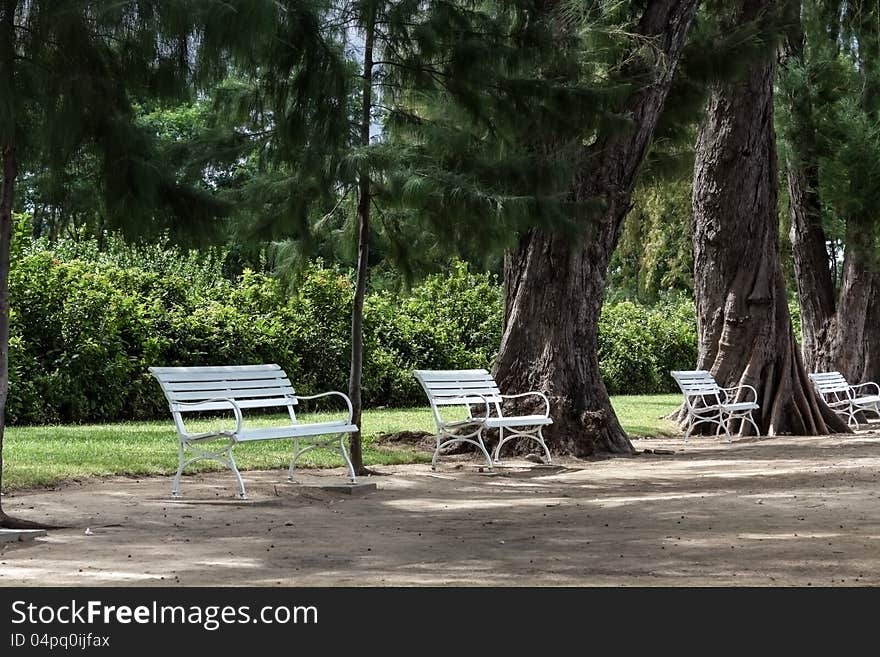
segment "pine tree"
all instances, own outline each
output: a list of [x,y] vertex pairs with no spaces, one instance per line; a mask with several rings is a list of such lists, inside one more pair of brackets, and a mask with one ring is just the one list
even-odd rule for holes
[[879,223],[876,216],[880,178],[880,142],[878,138],[880,71],[877,61],[880,50],[880,10],[875,3],[806,0],[792,3],[791,29],[783,45],[780,78],[781,132],[786,158],[790,234],[803,330],[803,356],[809,371],[838,370],[853,382],[880,379],[880,259],[877,255]]
[[[773,121],[773,93],[775,70],[775,41],[769,41],[763,58],[750,64],[741,79],[714,84],[697,142],[693,192],[694,276],[699,346],[698,368],[710,370],[722,386],[750,385],[756,388],[760,413],[756,421],[765,435],[787,434],[812,435],[845,430],[844,424],[815,394],[808,380],[793,333],[779,251],[776,142]],[[773,0],[742,0],[734,4],[728,18],[731,26],[752,21],[774,21]]]
[[[136,123],[131,99],[180,97],[195,86],[195,72],[207,79],[212,71],[222,69],[222,53],[250,48],[248,26],[260,27],[274,3],[234,2],[155,2],[3,0],[0,4],[0,156],[2,160],[2,184],[0,188],[0,473],[9,381],[9,313],[8,282],[13,209],[18,201],[17,186],[20,173],[41,168],[61,181],[73,162],[88,155],[93,161],[106,218],[134,233],[148,233],[152,226],[163,225],[178,233],[198,234],[212,227],[220,208],[210,196],[169,174],[157,156],[152,135]],[[26,526],[30,523],[8,517],[0,504],[0,526]]]
[[[595,11],[610,11],[620,31],[633,36],[623,49],[615,48],[616,61],[609,62],[606,70],[613,81],[626,91],[615,105],[617,124],[606,122],[574,143],[578,165],[568,193],[577,206],[593,210],[578,217],[575,239],[562,237],[536,227],[521,234],[519,244],[508,254],[505,267],[506,325],[495,370],[501,388],[511,390],[541,389],[551,397],[554,421],[552,431],[544,432],[556,451],[582,456],[599,452],[632,453],[632,447],[617,419],[599,374],[597,332],[610,259],[618,240],[622,223],[630,206],[633,187],[661,117],[698,3],[666,0],[646,3],[619,3],[609,10],[595,3]],[[547,19],[560,25],[548,11]]]
[[[352,317],[350,386],[355,423],[360,424],[362,406],[363,302],[367,284],[371,241],[380,233],[398,264],[411,271],[420,251],[495,254],[509,244],[511,236],[539,220],[544,226],[567,221],[558,209],[571,204],[561,198],[559,181],[567,169],[565,149],[557,155],[534,149],[535,127],[565,132],[569,140],[583,132],[582,109],[600,96],[567,77],[543,80],[534,75],[540,65],[564,67],[572,63],[551,40],[546,22],[535,26],[528,20],[538,13],[529,5],[365,1],[334,6],[322,18],[322,62],[286,68],[277,65],[285,59],[269,51],[249,74],[245,68],[237,92],[222,96],[220,107],[239,109],[224,115],[253,122],[243,130],[265,140],[265,175],[241,196],[249,210],[245,217],[254,238],[296,239],[305,253],[316,235],[342,207],[353,208],[357,261]],[[291,123],[318,133],[294,143],[290,141]],[[358,434],[351,441],[355,470],[364,472]],[[280,106],[296,97],[294,113]],[[593,110],[594,123],[603,114]],[[288,205],[291,195],[298,205]]]

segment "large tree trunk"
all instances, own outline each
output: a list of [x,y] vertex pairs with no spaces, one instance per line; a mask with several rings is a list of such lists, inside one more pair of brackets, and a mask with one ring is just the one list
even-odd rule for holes
[[[363,322],[363,310],[367,284],[369,249],[371,200],[372,202],[370,172],[365,163],[359,173],[357,216],[358,224],[357,267],[351,325],[351,341],[352,345],[349,387],[349,395],[353,408],[353,423],[360,428],[362,424]],[[375,31],[375,14],[367,21],[365,41],[362,81],[362,99],[360,123],[360,142],[363,147],[369,146],[372,111],[372,89],[373,55]],[[361,430],[351,435],[350,442],[352,464],[357,474],[367,474],[363,459]]]
[[586,150],[583,161],[590,162],[590,169],[580,172],[572,194],[576,201],[603,198],[604,210],[596,220],[585,226],[579,240],[554,236],[537,229],[529,231],[505,260],[505,327],[494,371],[502,391],[510,393],[540,389],[550,397],[553,424],[544,431],[549,446],[556,452],[586,457],[595,453],[632,453],[632,447],[615,414],[599,373],[597,333],[610,257],[618,241],[621,224],[630,206],[631,191],[641,164],[647,152],[699,0],[663,0],[649,3],[640,21],[639,33],[661,51],[655,65],[635,56],[632,65],[650,71],[651,80],[629,96],[623,112],[632,118],[633,126],[627,133],[604,136]]
[[[794,338],[779,257],[775,135],[773,125],[773,88],[775,62],[769,55],[766,62],[753,64],[740,82],[717,86],[712,93],[697,142],[693,197],[694,265],[699,344],[698,368],[710,370],[722,386],[748,384],[757,389],[759,408],[755,418],[764,435],[788,434],[813,435],[846,430],[845,424],[815,397]],[[741,5],[741,20],[753,20],[772,5],[772,0],[745,0]]]
[[[811,95],[799,88],[789,89],[783,86],[783,100],[787,105],[792,124],[789,129],[789,158],[787,165],[789,200],[790,232],[803,336],[803,358],[808,371],[840,371],[852,383],[878,379],[880,375],[880,277],[859,239],[863,231],[858,230],[856,221],[848,221],[848,247],[841,273],[839,293],[835,299],[836,267],[828,251],[828,240],[823,227],[818,158],[815,140],[814,109],[811,104]],[[793,30],[783,45],[780,59],[783,66],[793,64],[804,68],[806,37],[800,26],[800,9],[792,17]],[[822,38],[830,39],[836,46],[837,34],[823,34]],[[833,27],[835,20],[833,8],[826,22]]]

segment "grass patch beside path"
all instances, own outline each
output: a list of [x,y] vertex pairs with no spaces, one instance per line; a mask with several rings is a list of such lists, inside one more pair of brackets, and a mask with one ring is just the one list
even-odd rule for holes
[[[177,468],[176,434],[169,416],[169,420],[95,425],[11,427],[6,430],[4,453],[4,490],[53,485],[61,481],[112,475],[171,475]],[[383,465],[420,462],[430,462],[430,455],[402,447],[380,447],[375,444],[378,434],[409,430],[434,431],[433,419],[429,408],[368,410],[364,412],[364,457],[367,465]],[[633,435],[652,435],[674,432],[674,425],[660,418],[676,408],[679,395],[615,397],[612,401],[625,429]],[[235,450],[236,461],[241,469],[264,469],[287,468],[292,450],[292,440],[269,440],[239,445]],[[331,467],[343,465],[337,449],[321,447],[301,456],[300,463],[306,467]],[[186,472],[222,470],[222,465],[204,460],[187,467]],[[193,430],[205,430],[217,421],[199,421],[192,424]],[[272,418],[252,418],[250,425],[272,424]],[[315,414],[301,417],[305,422],[331,418],[323,415]]]
[[680,433],[674,422],[664,419],[668,415],[675,411],[682,403],[682,396],[678,394],[664,394],[660,395],[622,396],[612,397],[612,404],[625,431],[633,437],[640,436],[677,435]]

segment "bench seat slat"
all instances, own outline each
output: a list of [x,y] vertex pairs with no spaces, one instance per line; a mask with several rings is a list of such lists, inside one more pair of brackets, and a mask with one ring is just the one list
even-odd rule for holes
[[488,388],[497,389],[497,386],[493,380],[488,378],[479,380],[456,382],[450,381],[437,382],[431,381],[424,383],[431,390],[435,390],[440,391],[448,389],[483,388]]
[[464,388],[446,388],[438,390],[430,387],[428,388],[429,394],[433,397],[439,398],[451,396],[482,395],[489,395],[500,396],[500,391],[497,387],[481,386],[480,387]]
[[485,424],[488,428],[511,427],[522,427],[544,425],[548,425],[553,423],[551,418],[540,415],[530,415],[526,416],[494,417],[486,419]]
[[494,380],[488,371],[483,369],[476,369],[474,370],[450,370],[420,371],[422,380],[426,382],[459,381],[477,380],[484,381]]
[[237,442],[243,442],[272,439],[302,437],[329,434],[352,433],[358,430],[355,425],[343,421],[339,422],[329,422],[251,429],[247,429],[234,437]]

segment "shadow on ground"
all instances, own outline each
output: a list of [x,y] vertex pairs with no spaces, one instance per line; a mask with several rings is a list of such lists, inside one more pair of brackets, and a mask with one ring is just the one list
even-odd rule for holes
[[7,547],[0,555],[0,582],[9,585],[488,585],[880,585],[880,435],[793,437],[726,443],[707,438],[636,441],[637,447],[666,448],[676,453],[590,462],[565,459],[555,468],[520,462],[493,475],[477,472],[477,461],[447,457],[435,473],[426,465],[383,467],[378,490],[363,496],[346,496],[313,487],[341,478],[341,470],[303,473],[301,485],[285,484],[282,471],[244,473],[252,500],[235,502],[232,478],[224,472],[185,477],[183,502],[168,498],[169,478],[110,479],[8,496],[4,503],[12,511],[28,518],[72,525],[26,547]]

